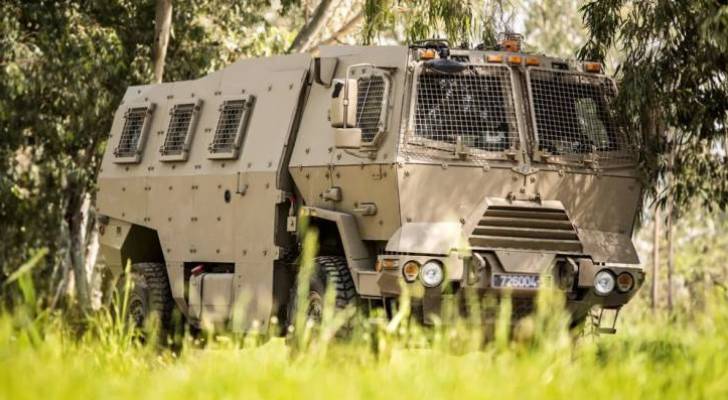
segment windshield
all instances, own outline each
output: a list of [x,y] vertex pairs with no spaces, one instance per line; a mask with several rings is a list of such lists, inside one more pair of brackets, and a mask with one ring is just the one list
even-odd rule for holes
[[534,115],[537,142],[540,150],[548,154],[560,156],[564,158],[582,158],[585,153],[595,153],[600,155],[600,159],[619,158],[614,152],[627,151],[631,147],[627,136],[618,127],[609,106],[616,94],[614,85],[607,77],[570,72],[532,69],[529,73],[532,110]]
[[459,136],[465,146],[478,150],[497,152],[516,146],[518,138],[510,71],[506,67],[498,66],[470,66],[463,71],[453,74],[446,74],[424,68],[419,75],[417,82],[417,93],[414,119],[416,132],[412,141],[427,142],[434,146],[438,144],[455,144]]

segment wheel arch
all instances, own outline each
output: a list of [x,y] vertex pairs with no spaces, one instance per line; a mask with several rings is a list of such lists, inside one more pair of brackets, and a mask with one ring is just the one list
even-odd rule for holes
[[359,269],[371,261],[372,257],[367,247],[361,237],[356,220],[352,215],[347,213],[314,207],[302,207],[302,216],[310,218],[310,223],[321,228],[322,238],[328,238],[332,236],[337,236],[343,252],[341,255],[345,256],[350,269]]
[[119,275],[124,269],[127,262],[131,260],[131,264],[142,263],[157,263],[166,264],[159,236],[156,230],[124,221],[110,218],[100,218],[100,248],[103,259],[114,275]]

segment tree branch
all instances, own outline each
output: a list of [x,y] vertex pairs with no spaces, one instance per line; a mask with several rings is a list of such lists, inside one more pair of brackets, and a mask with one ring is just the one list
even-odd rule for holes
[[310,44],[313,39],[319,32],[323,26],[329,11],[333,3],[333,0],[322,0],[315,9],[310,20],[304,25],[295,38],[288,51],[290,53],[304,51]]
[[313,51],[317,51],[320,46],[329,45],[339,42],[341,38],[347,35],[353,31],[357,28],[364,17],[363,12],[359,12],[339,29],[328,38],[320,42],[313,47]]

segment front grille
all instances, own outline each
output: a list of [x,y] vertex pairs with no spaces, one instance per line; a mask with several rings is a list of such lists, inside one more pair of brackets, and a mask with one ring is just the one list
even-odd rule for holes
[[162,155],[175,155],[183,152],[187,136],[189,132],[193,114],[196,105],[193,103],[175,105],[171,112],[171,115],[164,143],[161,150]]
[[514,105],[511,73],[505,66],[479,66],[471,65],[458,74],[446,74],[426,69],[418,76],[415,115],[414,114],[415,132],[411,142],[435,146],[439,144],[456,145],[459,136],[462,143],[471,149],[493,152],[500,152],[517,146],[518,140],[517,119]]
[[535,250],[569,253],[582,253],[582,248],[577,231],[564,210],[560,209],[536,207],[501,206],[492,206],[487,209],[470,237],[469,241],[473,250],[512,249]]
[[128,109],[124,116],[125,121],[121,133],[119,142],[113,154],[117,157],[131,157],[136,156],[139,150],[139,142],[147,115],[149,108],[145,106],[146,107],[135,107]]
[[358,79],[357,110],[357,127],[362,130],[362,142],[371,142],[379,131],[382,124],[381,117],[384,110],[385,90],[385,82],[383,77],[379,76],[372,76]]
[[532,107],[535,119],[537,141],[540,150],[549,155],[558,156],[567,161],[582,161],[590,154],[596,155],[598,160],[609,160],[613,159],[632,160],[634,156],[634,145],[628,136],[617,124],[610,106],[616,95],[615,85],[608,77],[563,71],[533,69],[529,71]]

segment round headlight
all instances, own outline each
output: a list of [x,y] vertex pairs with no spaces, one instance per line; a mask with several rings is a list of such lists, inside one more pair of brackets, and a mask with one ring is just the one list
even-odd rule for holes
[[614,276],[610,271],[602,270],[595,275],[594,285],[596,293],[600,295],[606,295],[612,292],[615,286],[615,280]]
[[624,293],[629,291],[633,288],[634,284],[634,279],[631,274],[627,272],[623,272],[617,276],[616,283],[618,291]]
[[434,260],[430,260],[425,263],[420,270],[420,277],[425,287],[435,287],[441,284],[444,278],[444,273],[442,265],[439,261]]

